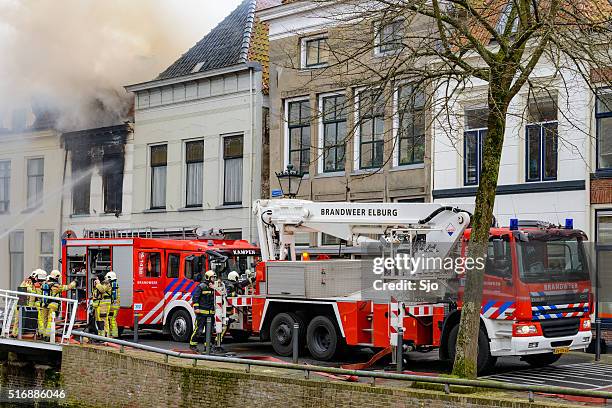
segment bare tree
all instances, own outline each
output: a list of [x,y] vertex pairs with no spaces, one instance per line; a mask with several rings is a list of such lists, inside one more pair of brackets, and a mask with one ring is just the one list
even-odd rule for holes
[[[317,7],[312,16],[327,19],[329,28],[325,46],[330,55],[328,65],[315,71],[295,88],[340,83],[349,90],[366,86],[374,96],[373,101],[382,98],[389,111],[397,83],[408,83],[413,91],[400,104],[399,110],[413,112],[416,100],[425,99],[428,126],[444,127],[452,141],[460,125],[454,107],[458,97],[478,81],[486,85],[486,121],[487,133],[482,150],[482,166],[476,197],[476,210],[472,219],[472,231],[469,249],[471,257],[485,257],[488,243],[507,119],[511,114],[523,118],[535,114],[527,109],[517,112],[508,110],[514,97],[525,92],[535,98],[553,92],[549,83],[534,80],[532,76],[536,67],[545,64],[552,67],[551,78],[571,91],[571,82],[582,81],[592,89],[611,78],[612,8],[607,0],[480,0],[311,0]],[[476,269],[467,274],[453,372],[457,375],[470,378],[477,375],[478,338],[484,277],[484,269]],[[299,69],[293,48],[286,53],[284,60],[287,68]],[[364,119],[360,116],[345,138],[351,138]],[[577,121],[571,118],[567,120],[586,133]]]

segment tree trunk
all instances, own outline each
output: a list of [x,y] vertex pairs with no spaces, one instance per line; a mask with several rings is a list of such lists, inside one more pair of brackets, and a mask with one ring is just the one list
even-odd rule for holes
[[[503,91],[493,89],[493,84],[500,84],[500,80],[491,79],[488,100],[489,113],[488,120],[488,131],[484,141],[482,160],[481,175],[477,192],[475,212],[472,219],[472,229],[468,251],[468,256],[474,259],[479,258],[485,259],[489,238],[489,231],[492,224],[497,182],[505,130],[506,116],[508,105]],[[456,354],[453,369],[453,374],[466,378],[475,378],[477,374],[478,339],[480,326],[480,317],[484,280],[484,268],[477,268],[466,271],[464,292],[460,323],[456,346]]]

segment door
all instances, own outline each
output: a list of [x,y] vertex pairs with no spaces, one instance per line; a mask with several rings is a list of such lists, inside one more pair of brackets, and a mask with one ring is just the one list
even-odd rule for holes
[[509,236],[502,236],[500,237],[491,237],[489,242],[487,255],[485,263],[485,269],[482,310],[483,317],[492,319],[503,320],[511,320],[516,309],[517,309],[514,271],[513,264],[512,247]]
[[137,272],[134,279],[133,304],[134,312],[140,314],[139,323],[148,325],[157,324],[162,321],[165,301],[164,296],[164,268],[163,251],[159,250],[137,250],[136,257],[136,264]]

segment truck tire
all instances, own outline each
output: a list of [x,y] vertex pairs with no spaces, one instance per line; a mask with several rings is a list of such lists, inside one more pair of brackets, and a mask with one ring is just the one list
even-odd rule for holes
[[336,354],[340,340],[338,336],[337,330],[333,322],[326,316],[318,316],[313,318],[308,327],[306,336],[308,348],[313,358],[322,361],[330,361]]
[[273,318],[270,327],[270,340],[273,348],[278,355],[283,356],[290,356],[293,350],[292,333],[294,322],[296,324],[295,315],[291,313],[280,313]]
[[193,323],[190,315],[187,311],[183,309],[179,309],[174,312],[170,320],[169,326],[169,330],[173,341],[180,342],[186,342],[190,339],[193,329]]
[[560,354],[546,353],[541,354],[525,355],[521,359],[526,362],[531,366],[534,367],[542,367],[550,365],[559,360],[562,355]]
[[[496,365],[497,358],[491,355],[489,341],[482,327],[479,329],[478,344],[477,371],[479,376],[491,370]],[[459,328],[459,325],[455,325],[449,332],[448,345],[448,354],[451,365],[454,362],[456,353],[456,345]]]
[[229,331],[232,338],[235,342],[239,342],[239,343],[248,341],[251,334],[247,331],[234,329]]

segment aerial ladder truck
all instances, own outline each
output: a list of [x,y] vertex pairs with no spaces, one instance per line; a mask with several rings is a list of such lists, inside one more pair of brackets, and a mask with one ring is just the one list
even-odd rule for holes
[[[297,341],[317,360],[332,360],[343,348],[355,346],[391,350],[400,343],[404,352],[438,349],[441,359],[453,359],[462,302],[464,275],[456,272],[432,274],[421,263],[407,272],[398,271],[395,263],[378,276],[373,267],[372,248],[379,250],[378,258],[395,259],[398,253],[412,258],[439,259],[453,257],[464,260],[470,234],[469,223],[473,205],[444,206],[438,203],[373,203],[317,202],[293,199],[258,200],[254,206],[262,258],[257,267],[253,295],[230,299],[231,304],[249,309],[248,326],[241,328],[270,341],[277,354],[286,356],[292,353],[294,323],[299,325]],[[519,356],[532,365],[545,365],[556,361],[565,351],[586,349],[591,340],[591,286],[582,242],[587,238],[583,232],[572,228],[571,222],[565,227],[513,220],[509,227],[491,228],[487,257],[483,264],[485,275],[479,344],[478,368],[481,372],[493,366],[498,356]],[[357,259],[299,260],[295,242],[295,235],[302,232],[327,234],[345,241],[349,245],[364,248]],[[414,295],[420,290],[409,290],[396,284],[406,281],[437,281],[436,289],[422,298]],[[381,288],[384,282],[390,290],[376,290],[376,281]],[[398,341],[398,333],[402,333],[402,341]]]

